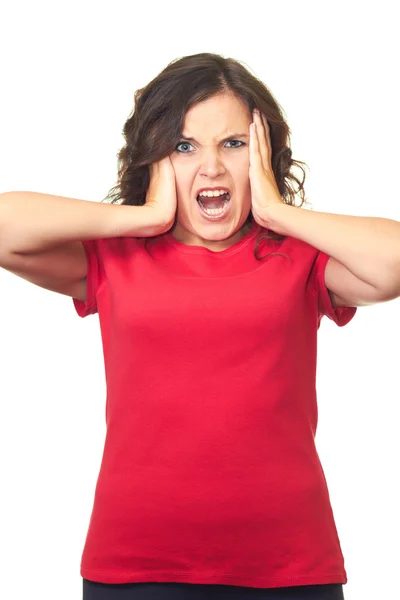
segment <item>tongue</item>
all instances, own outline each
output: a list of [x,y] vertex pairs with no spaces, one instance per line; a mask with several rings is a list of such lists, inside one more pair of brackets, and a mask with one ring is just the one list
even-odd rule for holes
[[208,208],[213,209],[215,209],[222,208],[227,198],[227,194],[224,194],[218,197],[198,197],[198,201],[200,202]]

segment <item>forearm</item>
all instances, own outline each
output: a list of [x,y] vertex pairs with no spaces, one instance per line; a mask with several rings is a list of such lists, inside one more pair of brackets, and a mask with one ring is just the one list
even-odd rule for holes
[[320,212],[284,204],[271,205],[267,226],[278,233],[291,236],[306,242],[329,255],[341,263],[360,279],[376,287],[387,287],[388,283],[393,284],[393,280],[397,279],[400,285],[400,222],[386,218],[353,216]]
[[0,252],[33,253],[42,251],[70,241],[117,237],[144,237],[157,235],[163,231],[162,224],[156,220],[155,211],[145,206],[134,206],[105,203],[32,192],[7,192],[0,195]]

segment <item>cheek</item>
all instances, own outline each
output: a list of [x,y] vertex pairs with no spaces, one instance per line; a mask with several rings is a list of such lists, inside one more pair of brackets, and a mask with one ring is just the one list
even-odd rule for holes
[[249,163],[245,162],[241,162],[241,164],[236,166],[234,173],[234,178],[236,181],[236,185],[240,186],[241,189],[247,189],[250,185]]
[[232,157],[226,164],[228,170],[235,174],[236,177],[241,179],[245,178],[249,176],[250,162],[249,155],[247,152],[240,155],[242,156]]
[[175,180],[177,193],[181,195],[185,193],[185,191],[190,182],[190,174],[188,171],[188,169],[179,164],[179,161],[173,161],[171,158],[172,165],[174,169],[175,176]]

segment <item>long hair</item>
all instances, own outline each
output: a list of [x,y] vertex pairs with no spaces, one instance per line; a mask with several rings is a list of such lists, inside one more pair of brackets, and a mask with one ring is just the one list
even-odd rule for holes
[[[219,94],[227,93],[234,94],[248,108],[251,119],[253,109],[258,108],[267,118],[269,124],[272,153],[272,167],[280,194],[285,203],[295,206],[296,194],[300,197],[299,207],[308,202],[305,197],[304,190],[305,171],[302,166],[307,164],[293,159],[290,144],[290,129],[283,115],[283,110],[265,84],[254,75],[239,61],[212,53],[199,53],[174,60],[143,88],[137,90],[134,94],[134,106],[123,128],[125,144],[118,152],[118,182],[102,201],[121,204],[140,206],[145,204],[147,191],[150,181],[150,164],[162,159],[174,151],[182,136],[185,113],[194,105]],[[285,236],[269,230],[267,234],[259,236],[255,245],[255,258],[262,260],[257,254],[258,245],[262,239],[281,241]],[[299,167],[303,174],[301,182],[292,172],[294,166]],[[296,191],[292,186],[292,181],[299,185]],[[253,218],[250,210],[246,223]]]

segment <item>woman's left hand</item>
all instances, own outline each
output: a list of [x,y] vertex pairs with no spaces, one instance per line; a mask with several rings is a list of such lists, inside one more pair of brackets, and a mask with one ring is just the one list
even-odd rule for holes
[[269,126],[266,117],[255,110],[253,113],[253,122],[250,126],[250,164],[249,173],[251,189],[252,207],[252,213],[255,221],[263,227],[269,228],[269,211],[272,206],[279,204],[285,204],[280,194],[272,168],[272,152],[269,131]]

